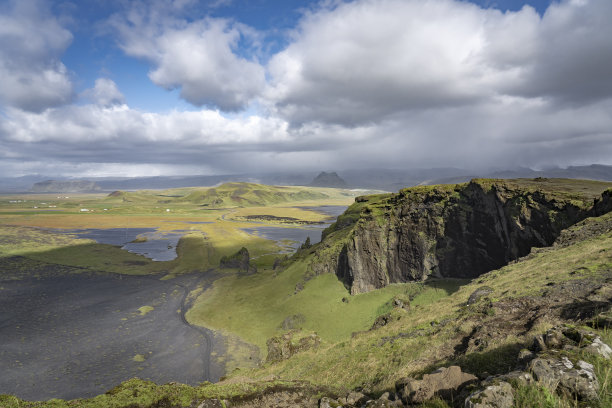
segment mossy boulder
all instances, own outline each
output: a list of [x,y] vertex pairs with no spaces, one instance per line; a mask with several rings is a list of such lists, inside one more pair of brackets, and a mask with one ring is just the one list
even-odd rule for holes
[[321,341],[320,337],[315,333],[306,333],[296,330],[292,330],[284,334],[268,339],[267,344],[268,351],[267,362],[272,362],[285,360],[298,353],[318,347]]
[[239,251],[232,255],[228,256],[223,256],[220,260],[220,268],[231,269],[237,269],[242,272],[249,273],[255,273],[257,270],[256,266],[250,262],[250,255],[248,251],[244,246]]

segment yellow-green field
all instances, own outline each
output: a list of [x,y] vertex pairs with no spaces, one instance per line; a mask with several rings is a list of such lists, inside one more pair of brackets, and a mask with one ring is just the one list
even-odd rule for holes
[[[44,194],[8,195],[0,197],[0,256],[20,255],[51,263],[83,267],[109,272],[131,274],[168,273],[172,275],[217,267],[220,257],[233,253],[241,247],[247,247],[253,257],[280,252],[280,248],[273,242],[246,233],[241,229],[269,224],[278,225],[274,220],[261,221],[257,215],[293,218],[302,223],[320,222],[327,216],[304,208],[323,205],[349,205],[357,194],[349,190],[302,187],[267,186],[248,183],[228,183],[214,188],[186,188],[157,191],[116,192],[109,194]],[[164,262],[154,262],[142,256],[124,251],[116,247],[53,232],[52,229],[86,229],[91,228],[154,228],[162,232],[180,231],[186,235],[179,243],[177,260]],[[269,257],[264,257],[257,262],[274,261]],[[248,216],[255,216],[256,221],[249,220]]]

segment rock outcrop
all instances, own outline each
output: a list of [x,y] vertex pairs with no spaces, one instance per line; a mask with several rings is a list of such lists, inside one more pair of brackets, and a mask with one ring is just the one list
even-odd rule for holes
[[468,397],[465,402],[465,408],[512,408],[514,400],[513,395],[513,390],[510,384],[506,382],[500,382],[499,384],[487,386],[484,390],[477,391]]
[[451,366],[447,368],[441,368],[430,374],[425,374],[422,380],[417,380],[409,378],[403,379],[396,383],[396,392],[405,404],[419,404],[438,396],[446,400],[451,400],[458,396],[461,389],[467,385],[472,383],[477,382],[478,378],[471,374],[463,372],[459,366]]
[[267,357],[267,362],[280,361],[287,359],[297,353],[305,351],[319,346],[321,339],[316,333],[305,333],[298,330],[292,330],[282,335],[273,337],[267,340],[267,346],[268,350]]
[[470,394],[465,401],[465,408],[497,408],[513,406],[513,387],[509,384],[522,385],[536,384],[549,390],[550,392],[565,396],[574,401],[597,401],[599,397],[600,385],[595,373],[594,366],[579,358],[585,353],[608,359],[610,347],[602,341],[600,337],[593,333],[570,326],[555,326],[542,335],[535,336],[531,347],[532,351],[522,350],[517,357],[517,361],[526,371],[516,370],[506,374],[491,376],[482,381],[478,390]]
[[250,256],[248,250],[243,246],[238,252],[230,256],[223,256],[220,261],[220,267],[230,269],[237,269],[241,272],[248,273],[255,273],[257,270],[256,266],[250,262]]
[[[532,247],[551,246],[562,230],[589,216],[593,207],[593,198],[571,194],[558,194],[538,188],[537,180],[530,180],[530,184],[498,180],[473,180],[466,184],[416,187],[402,190],[398,193],[355,198],[356,202],[323,234],[324,240],[318,248],[311,266],[314,274],[329,272],[336,273],[353,294],[365,292],[394,283],[423,280],[429,276],[439,277],[472,278],[501,267],[529,253]],[[604,195],[598,203],[599,212],[606,208],[609,198]]]

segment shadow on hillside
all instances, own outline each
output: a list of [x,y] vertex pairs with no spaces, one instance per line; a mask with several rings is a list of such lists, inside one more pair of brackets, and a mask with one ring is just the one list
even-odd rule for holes
[[454,365],[461,367],[462,371],[476,375],[487,373],[491,375],[503,374],[514,370],[518,364],[517,358],[520,350],[526,346],[521,342],[514,342],[509,344],[500,346],[492,349],[480,352],[473,352],[462,355],[456,358],[447,359],[430,364],[415,374],[416,377],[421,377],[422,375],[431,373],[441,367],[446,367]]
[[471,280],[465,279],[429,279],[423,283],[424,285],[430,288],[437,290],[444,290],[448,296],[456,292],[463,286],[471,282]]
[[612,307],[612,297],[606,300],[608,301],[600,300],[592,300],[577,301],[567,304],[562,307],[560,315],[563,319],[570,320],[582,320],[592,318],[598,315],[598,314],[608,312]]

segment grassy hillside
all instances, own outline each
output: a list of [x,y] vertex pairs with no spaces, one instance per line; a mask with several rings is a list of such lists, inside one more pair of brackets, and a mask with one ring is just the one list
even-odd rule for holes
[[413,298],[413,302],[425,304],[444,296],[456,289],[461,282],[446,282],[436,287],[420,283],[400,284],[392,285],[380,290],[351,297],[347,290],[334,275],[328,274],[315,277],[304,284],[306,266],[304,261],[299,261],[282,271],[264,270],[253,276],[229,276],[216,281],[211,289],[202,294],[187,315],[188,320],[193,323],[238,335],[243,339],[260,347],[264,358],[268,338],[283,332],[282,324],[284,320],[296,315],[304,316],[299,327],[307,331],[315,331],[327,342],[345,341],[351,338],[352,333],[369,329],[374,320],[386,307],[394,297]]
[[[546,285],[574,277],[586,276],[587,272],[606,264],[609,255],[601,250],[611,244],[607,238],[576,244],[572,250],[554,249],[560,253],[537,261],[539,252],[548,253],[544,249],[532,251],[534,259],[527,264],[523,263],[507,266],[513,273],[507,275],[505,267],[499,273],[493,272],[467,286],[443,301],[437,300],[456,291],[463,282],[459,280],[431,281],[427,283],[414,283],[396,284],[364,294],[352,296],[333,274],[314,274],[312,269],[330,252],[337,252],[336,246],[341,244],[363,212],[374,213],[385,210],[393,201],[395,194],[382,194],[358,200],[326,232],[329,237],[314,248],[297,254],[286,269],[276,270],[264,268],[256,275],[246,277],[230,276],[217,281],[210,290],[200,296],[187,316],[191,322],[234,334],[260,347],[264,356],[266,339],[282,332],[281,324],[285,318],[301,313],[305,318],[301,326],[305,331],[315,331],[328,343],[348,341],[353,333],[368,329],[376,317],[383,313],[392,298],[398,295],[412,299],[412,304],[419,308],[414,326],[445,318],[479,285],[495,276],[495,285],[504,285],[495,296],[531,296]],[[509,188],[519,187],[528,190],[536,190],[548,195],[550,200],[572,200],[582,208],[588,209],[602,192],[612,184],[599,182],[579,182],[575,180],[511,180],[500,183]],[[453,191],[455,185],[443,186],[425,186],[403,190],[400,194],[426,194],[434,189],[446,189]],[[589,254],[591,261],[580,274],[569,268],[572,263],[587,262],[579,257],[585,253]],[[546,272],[549,267],[557,272],[557,265],[563,266],[558,273]],[[315,371],[307,378],[314,379],[321,373]],[[479,180],[483,185],[499,181]],[[348,373],[355,371],[345,367]],[[429,309],[419,310],[427,305]],[[553,267],[551,261],[557,262]]]
[[[562,232],[552,247],[533,249],[529,255],[469,281],[441,280],[397,284],[352,296],[333,273],[316,273],[312,266],[342,243],[364,212],[374,217],[389,210],[398,196],[421,199],[434,191],[453,192],[456,186],[425,186],[358,199],[327,232],[328,240],[299,252],[276,269],[272,268],[273,255],[257,258],[258,272],[251,275],[228,272],[203,293],[194,293],[195,301],[185,317],[192,323],[218,330],[237,340],[227,345],[234,358],[230,365],[244,367],[229,373],[221,384],[192,387],[174,384],[159,386],[139,380],[131,380],[104,395],[88,400],[31,404],[0,396],[0,402],[9,407],[31,407],[106,406],[110,407],[197,406],[203,398],[250,398],[268,388],[309,387],[313,395],[341,394],[357,388],[375,396],[395,389],[395,381],[405,376],[418,377],[437,368],[454,364],[471,373],[502,374],[516,367],[518,352],[531,344],[535,335],[563,322],[581,326],[600,314],[609,320],[612,295],[612,213],[582,221]],[[553,202],[573,202],[575,206],[586,210],[612,183],[535,179],[502,181],[482,180],[475,181],[484,187],[493,184],[541,193]],[[183,241],[173,268],[185,271],[242,245],[240,235],[222,237],[228,229],[222,228],[213,236],[193,235]],[[300,352],[285,360],[253,365],[245,343],[259,347],[262,362],[266,355],[266,343],[269,338],[287,332],[291,327],[302,336],[316,331],[322,341],[317,348]],[[580,403],[551,394],[536,386],[517,387],[514,395],[517,406],[577,407]],[[599,401],[589,402],[589,406],[602,408],[612,406],[612,361],[580,353],[580,357],[593,364],[600,383]],[[612,344],[612,330],[596,327],[587,329],[598,333],[606,343]],[[489,294],[472,304],[467,304],[470,295],[485,286]],[[228,214],[228,223],[239,223],[230,216],[251,214],[240,211]],[[386,316],[380,327],[371,327],[380,316]],[[449,407],[445,402],[438,401],[426,406]],[[267,251],[262,247],[251,252],[262,256]],[[206,246],[209,239],[216,244],[213,250]],[[397,298],[407,307],[395,307]]]
[[[433,366],[442,366],[454,360],[456,346],[478,326],[485,326],[496,321],[503,327],[506,318],[513,318],[504,309],[512,300],[555,295],[560,297],[554,301],[572,303],[574,299],[561,291],[557,293],[551,289],[572,283],[578,287],[585,282],[604,282],[612,278],[612,213],[596,219],[590,219],[571,229],[569,233],[578,234],[581,229],[604,224],[603,233],[563,246],[539,249],[517,262],[486,274],[447,296],[432,302],[412,302],[410,311],[396,313],[397,320],[380,329],[363,333],[354,338],[327,346],[314,352],[299,354],[287,361],[267,366],[250,374],[263,377],[272,374],[285,378],[299,378],[326,385],[356,387],[363,383],[371,384],[375,390],[381,391],[392,388],[398,377],[416,375]],[[529,330],[508,330],[491,339],[482,349],[470,356],[460,358],[459,363],[473,372],[477,363],[480,371],[494,372],[515,364],[514,353],[524,347],[533,337],[562,320],[559,316],[544,313]],[[476,289],[486,285],[492,289],[490,304],[484,303],[474,307],[466,307],[467,299]],[[612,341],[612,333],[605,330],[602,334]],[[580,292],[576,289],[572,296],[579,297]]]
[[[393,389],[396,380],[405,376],[418,376],[440,366],[458,364],[467,372],[501,373],[514,367],[517,353],[531,342],[534,336],[557,324],[609,310],[599,299],[608,297],[612,291],[612,212],[597,218],[590,218],[565,231],[554,246],[535,250],[530,255],[498,270],[492,271],[463,286],[442,282],[403,284],[351,297],[348,303],[341,302],[348,292],[332,275],[319,276],[304,282],[304,289],[295,294],[295,288],[305,272],[304,262],[311,254],[303,253],[295,264],[278,273],[267,271],[250,276],[224,278],[202,297],[188,316],[193,321],[204,321],[239,335],[261,346],[264,338],[279,331],[278,326],[287,315],[302,312],[305,316],[304,331],[317,330],[324,340],[318,349],[299,353],[285,361],[264,364],[256,369],[236,371],[221,384],[196,387],[177,385],[159,386],[134,379],[104,395],[89,400],[29,404],[7,396],[0,399],[7,407],[130,406],[134,404],[145,407],[163,400],[165,404],[187,406],[206,397],[230,398],[254,392],[261,396],[266,387],[299,387],[293,380],[307,381],[319,388],[312,393],[340,392],[362,386],[375,395]],[[519,388],[514,392],[517,406],[575,407],[580,405],[532,386]],[[602,387],[599,401],[588,403],[592,407],[608,407],[612,402],[612,362],[588,355],[580,356],[593,364]],[[465,305],[470,294],[485,285],[492,291],[487,297],[469,306]],[[367,330],[375,316],[390,312],[389,324],[374,330]],[[411,300],[409,310],[395,308],[387,301],[398,295]],[[612,333],[607,329],[587,329],[597,332],[607,344],[612,344]],[[446,407],[446,403],[439,401],[431,406]],[[350,331],[360,331],[351,337]]]

